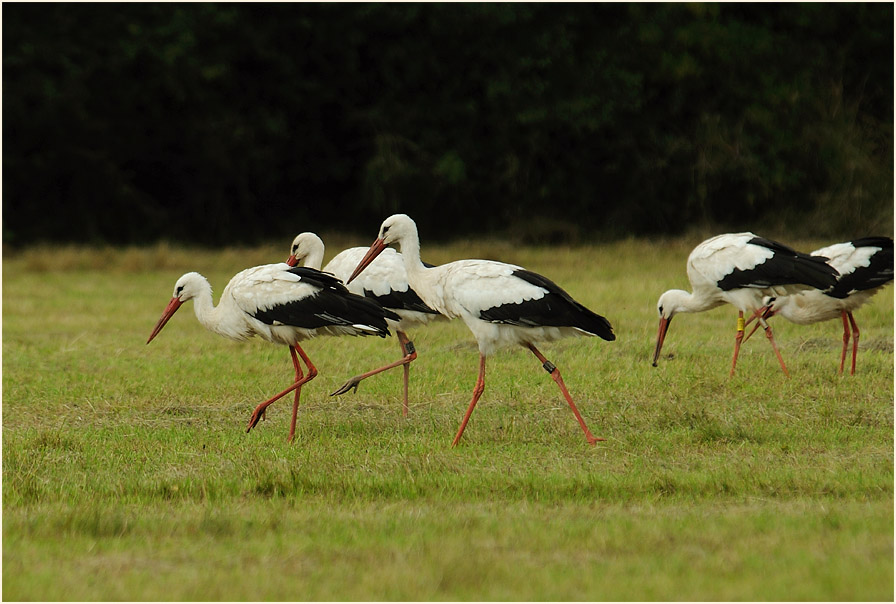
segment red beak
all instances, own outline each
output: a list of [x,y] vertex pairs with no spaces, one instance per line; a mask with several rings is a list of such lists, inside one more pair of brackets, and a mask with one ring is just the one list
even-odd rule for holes
[[377,238],[373,243],[367,252],[346,282],[347,285],[349,283],[354,279],[381,253],[385,250],[387,246],[382,239]]
[[298,260],[294,254],[291,254],[287,260],[286,262],[290,267],[294,267],[298,265]]
[[183,303],[178,297],[173,297],[165,309],[163,313],[148,339],[146,344],[149,344],[165,325]]
[[670,323],[671,323],[671,316],[669,319],[662,317],[660,319],[656,346],[652,365],[656,368],[664,340]]

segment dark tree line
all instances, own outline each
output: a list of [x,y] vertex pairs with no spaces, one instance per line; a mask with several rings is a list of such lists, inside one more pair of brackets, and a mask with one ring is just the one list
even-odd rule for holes
[[893,230],[893,4],[24,4],[3,6],[3,240],[14,245],[43,240],[137,244],[162,239],[212,244],[290,237],[300,230],[342,229],[370,234],[386,215],[401,210],[414,216],[429,236],[449,237],[462,232],[606,237],[681,233],[693,224],[721,229],[758,228],[764,222],[788,225],[803,234],[834,237]]

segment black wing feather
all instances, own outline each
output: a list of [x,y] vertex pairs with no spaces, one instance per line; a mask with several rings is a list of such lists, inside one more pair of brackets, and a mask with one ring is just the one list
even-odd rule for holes
[[798,252],[783,244],[760,237],[754,237],[747,243],[771,249],[774,253],[773,257],[751,269],[745,270],[736,269],[717,282],[718,287],[725,291],[746,287],[761,288],[779,285],[796,284],[803,284],[820,289],[826,289],[834,285],[839,274],[834,268],[827,264],[825,258]]
[[[358,324],[372,327],[381,338],[390,335],[385,319],[401,320],[396,314],[383,308],[374,301],[349,292],[339,279],[330,274],[306,267],[294,267],[289,271],[301,277],[304,282],[322,288],[317,293],[298,300],[257,311],[253,316],[269,326],[275,323],[309,329],[313,329],[328,326],[349,326]],[[369,335],[363,332],[358,332],[362,335]]]
[[439,314],[438,312],[427,305],[425,303],[413,289],[409,288],[405,291],[390,290],[388,294],[382,295],[378,295],[369,290],[364,289],[364,296],[375,301],[383,307],[387,309],[394,309],[414,311],[431,314]]
[[835,286],[824,292],[828,296],[841,299],[848,297],[853,292],[872,289],[883,286],[894,279],[894,264],[893,239],[886,237],[867,237],[851,241],[850,244],[857,249],[863,247],[877,247],[881,249],[870,257],[869,267],[858,267],[850,273],[842,275]]
[[544,326],[563,327],[576,327],[609,341],[616,340],[611,323],[605,318],[595,313],[573,299],[568,293],[546,277],[524,269],[519,269],[513,272],[514,276],[548,291],[541,299],[524,301],[520,303],[504,304],[481,311],[479,317],[486,321],[530,327]]

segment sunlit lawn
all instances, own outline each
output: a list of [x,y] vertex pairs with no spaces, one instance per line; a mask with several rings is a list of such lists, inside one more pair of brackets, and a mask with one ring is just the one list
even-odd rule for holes
[[[357,392],[333,399],[327,395],[350,376],[398,357],[395,339],[321,338],[303,346],[322,373],[304,388],[295,445],[287,445],[289,403],[278,403],[251,434],[244,430],[254,405],[289,384],[292,374],[288,351],[259,341],[240,345],[204,331],[186,306],[148,347],[145,342],[181,273],[195,269],[208,277],[218,295],[231,275],[247,266],[285,259],[288,245],[226,250],[53,248],[6,254],[3,263],[3,598],[9,600],[647,600],[893,600],[893,319],[892,286],[855,314],[863,333],[856,377],[836,375],[842,334],[839,321],[801,327],[774,318],[776,338],[793,377],[785,378],[763,336],[745,344],[735,377],[727,378],[737,312],[728,307],[675,319],[658,367],[649,365],[657,329],[656,298],[668,287],[686,287],[685,260],[696,239],[553,248],[523,247],[494,241],[423,247],[424,259],[436,263],[464,257],[487,257],[517,263],[548,276],[614,324],[618,340],[571,339],[541,347],[560,369],[592,432],[608,440],[590,447],[554,384],[527,350],[506,350],[489,360],[485,392],[457,449],[449,447],[476,381],[477,353],[471,335],[461,323],[439,323],[412,334],[420,356],[411,368],[410,417],[401,418],[400,370],[367,380]],[[369,244],[327,236],[329,258],[345,246]],[[789,242],[806,251],[826,242]]]

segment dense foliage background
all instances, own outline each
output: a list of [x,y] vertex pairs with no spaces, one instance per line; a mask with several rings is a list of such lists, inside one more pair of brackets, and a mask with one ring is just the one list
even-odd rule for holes
[[57,4],[3,3],[3,241],[16,246],[39,240],[140,244],[161,239],[216,245],[291,237],[300,230],[340,229],[373,235],[382,218],[398,210],[414,215],[427,237],[452,237],[464,232],[502,234],[530,241],[680,233],[692,228],[791,228],[803,235],[843,237],[893,231],[893,4],[878,4]]

